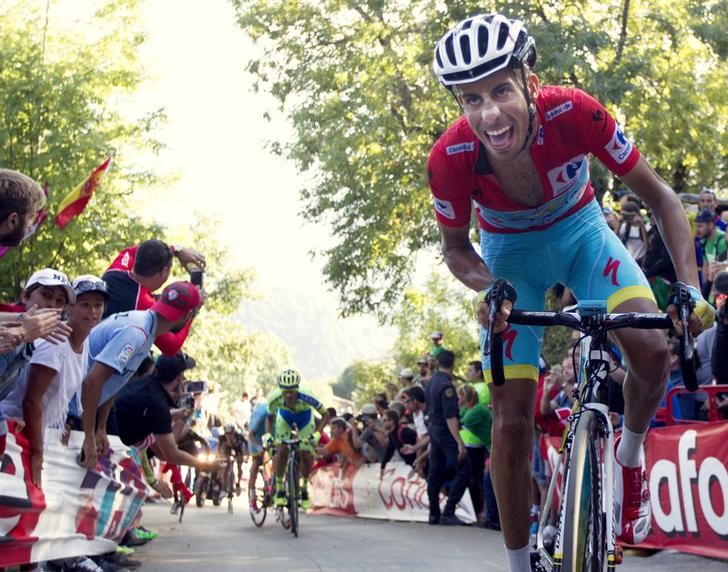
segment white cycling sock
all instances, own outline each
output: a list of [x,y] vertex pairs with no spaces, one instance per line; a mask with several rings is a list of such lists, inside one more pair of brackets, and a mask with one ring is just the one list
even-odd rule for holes
[[519,549],[510,549],[506,547],[506,551],[508,559],[510,571],[513,572],[531,572],[530,551],[530,545],[528,544]]
[[621,437],[616,454],[618,462],[624,467],[640,467],[640,458],[641,446],[645,440],[646,433],[636,433],[631,431],[625,426],[622,431]]

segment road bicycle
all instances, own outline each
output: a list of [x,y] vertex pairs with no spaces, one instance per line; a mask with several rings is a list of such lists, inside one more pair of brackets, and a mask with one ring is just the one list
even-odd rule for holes
[[[541,326],[564,326],[584,333],[579,342],[579,365],[575,367],[574,405],[569,417],[547,492],[545,507],[539,523],[536,542],[536,551],[532,556],[533,569],[539,572],[601,572],[621,562],[621,549],[615,543],[613,474],[614,464],[614,430],[608,414],[607,395],[607,378],[610,372],[608,332],[623,328],[652,329],[670,329],[674,325],[666,314],[628,313],[607,313],[605,301],[582,301],[572,310],[557,312],[534,312],[513,310],[508,320],[510,324]],[[491,370],[495,386],[504,384],[502,335],[492,332],[496,311],[504,299],[515,301],[515,292],[506,282],[498,280],[490,291],[490,313],[486,342],[491,354]],[[695,392],[697,385],[691,340],[687,324],[692,305],[686,285],[676,283],[674,289],[684,334],[680,339],[681,349],[680,362],[686,388]],[[544,541],[544,534],[557,487],[559,503],[553,547]]]
[[281,443],[288,446],[289,451],[286,469],[285,489],[286,491],[286,505],[290,519],[290,528],[295,537],[298,537],[299,529],[299,492],[300,462],[299,453],[301,442],[294,432],[291,439],[281,439]]
[[269,453],[269,457],[259,468],[255,477],[254,494],[254,502],[250,502],[250,512],[251,518],[257,527],[262,527],[266,519],[269,508],[274,508],[276,519],[287,531],[291,526],[291,521],[287,507],[274,507],[273,500],[275,493],[275,487],[272,466],[272,459],[274,455],[274,451],[270,448]]

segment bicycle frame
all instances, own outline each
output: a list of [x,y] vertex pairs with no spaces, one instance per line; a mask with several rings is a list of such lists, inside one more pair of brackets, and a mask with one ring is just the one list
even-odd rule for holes
[[[621,550],[616,546],[613,479],[614,471],[614,431],[609,418],[605,393],[610,364],[606,343],[607,332],[622,328],[651,329],[669,329],[673,327],[672,320],[665,314],[639,313],[607,313],[605,301],[582,301],[577,304],[578,311],[546,312],[510,311],[508,323],[535,326],[565,326],[586,334],[581,340],[580,365],[575,373],[574,406],[567,422],[556,465],[548,488],[546,505],[550,509],[543,511],[537,536],[536,571],[561,572],[562,568],[584,567],[591,557],[596,557],[601,566],[613,570],[615,564],[621,562]],[[677,308],[682,331],[680,337],[680,364],[685,385],[692,392],[697,388],[692,338],[688,326],[688,319],[694,307],[688,286],[679,282],[674,284],[672,302]],[[490,291],[490,312],[486,340],[491,356],[491,370],[494,386],[505,384],[501,333],[494,333],[495,311],[507,299],[515,303],[516,296],[513,287],[503,280],[496,280]],[[562,471],[560,495],[553,559],[544,545],[543,531],[553,502],[553,494]],[[569,566],[564,563],[565,529],[569,529]],[[593,513],[593,506],[600,506],[599,521]],[[579,528],[592,523],[592,530]],[[592,559],[589,568],[596,569]]]
[[537,535],[537,549],[541,563],[548,571],[561,572],[564,525],[563,520],[572,471],[570,471],[571,447],[582,413],[587,410],[596,414],[606,433],[604,437],[605,448],[602,454],[603,462],[600,466],[601,499],[602,503],[601,509],[606,525],[606,550],[608,567],[613,567],[616,562],[616,538],[614,524],[614,502],[613,479],[607,477],[613,475],[614,463],[614,430],[609,418],[607,405],[593,400],[600,392],[608,374],[608,363],[605,359],[606,349],[603,341],[594,340],[589,336],[584,336],[580,341],[580,363],[576,375],[574,392],[575,402],[571,414],[567,420],[567,424],[559,451],[559,456],[551,476],[544,508],[552,506],[555,489],[563,466],[562,483],[557,524],[557,533],[554,539],[554,553],[553,558],[544,545],[543,531],[547,523],[550,510],[545,508],[542,512]]

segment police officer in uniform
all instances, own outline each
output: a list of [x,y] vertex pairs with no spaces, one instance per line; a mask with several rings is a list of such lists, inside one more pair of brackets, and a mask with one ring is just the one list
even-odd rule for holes
[[[451,350],[444,350],[437,355],[439,369],[426,385],[426,399],[429,418],[430,454],[428,477],[428,494],[430,510],[429,524],[458,525],[465,524],[454,514],[456,505],[461,498],[469,483],[471,470],[466,449],[459,435],[459,416],[458,401],[452,378],[455,356]],[[444,511],[441,516],[439,505],[439,491],[454,469],[454,473]]]

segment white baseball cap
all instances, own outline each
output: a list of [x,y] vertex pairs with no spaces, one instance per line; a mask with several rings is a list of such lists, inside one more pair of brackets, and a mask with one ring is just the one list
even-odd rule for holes
[[46,268],[36,272],[30,277],[25,286],[26,290],[36,284],[53,287],[58,286],[62,287],[66,291],[68,298],[68,303],[73,304],[76,300],[76,294],[67,277],[63,272],[50,268]]
[[412,369],[410,368],[403,368],[400,372],[400,377],[405,378],[414,378],[414,373]]

